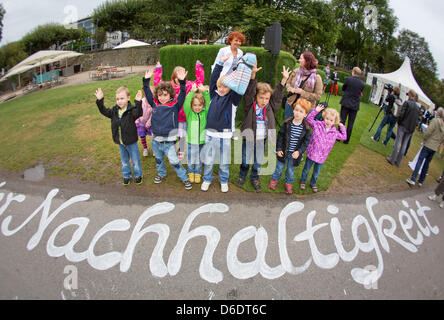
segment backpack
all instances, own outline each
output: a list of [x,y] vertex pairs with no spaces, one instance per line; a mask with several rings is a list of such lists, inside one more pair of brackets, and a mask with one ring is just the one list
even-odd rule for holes
[[394,117],[398,118],[402,107],[402,103],[401,99],[397,98],[396,97],[394,104],[393,103],[393,108],[392,112],[394,116]]
[[224,79],[223,84],[240,95],[244,95],[245,93],[251,78],[252,68],[257,62],[257,58],[255,54],[251,53],[247,53],[242,57],[241,57],[238,63],[236,70],[229,75]]

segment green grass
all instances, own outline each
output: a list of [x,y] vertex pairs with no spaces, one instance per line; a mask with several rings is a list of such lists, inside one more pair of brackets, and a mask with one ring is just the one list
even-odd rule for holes
[[[116,183],[121,181],[121,174],[119,150],[112,140],[109,120],[101,115],[96,106],[94,93],[98,86],[104,90],[106,107],[114,106],[115,90],[122,85],[127,85],[133,98],[142,85],[141,76],[124,79],[99,82],[38,92],[0,104],[0,142],[2,149],[0,156],[0,169],[15,172],[21,172],[40,163],[44,164],[49,175],[61,178],[102,183]],[[354,128],[352,138],[349,145],[337,142],[322,169],[318,182],[318,190],[327,190],[332,181],[340,172],[346,162],[353,154],[357,146],[361,143],[368,148],[385,155],[391,151],[390,146],[385,148],[371,140],[368,129],[377,113],[378,109],[373,105],[362,103]],[[146,158],[142,157],[145,186],[151,186],[156,173],[154,158],[150,155]],[[171,190],[183,190],[183,185],[177,178],[173,169],[168,165],[168,175],[166,183]],[[295,170],[295,191],[300,194],[312,194],[310,187],[305,191],[299,191],[298,182],[303,168],[303,164]],[[270,166],[269,175],[264,175],[260,178],[263,192],[270,192],[268,185],[275,166]],[[231,164],[230,169],[230,182],[236,184],[238,177],[240,164]],[[442,160],[438,161],[435,156],[431,170],[433,174],[442,169]],[[418,150],[422,138],[416,134],[412,143],[411,150]],[[330,106],[338,110],[340,98],[332,96],[330,100]],[[248,179],[243,188],[233,187],[233,189],[255,192]],[[275,192],[284,192],[284,178],[283,176]],[[232,157],[240,158],[240,153],[233,148]],[[271,159],[275,160],[273,147]],[[379,124],[379,120],[375,125],[374,132]],[[214,171],[217,177],[217,165]],[[196,186],[192,192],[198,192]],[[237,119],[238,123],[243,119]]]

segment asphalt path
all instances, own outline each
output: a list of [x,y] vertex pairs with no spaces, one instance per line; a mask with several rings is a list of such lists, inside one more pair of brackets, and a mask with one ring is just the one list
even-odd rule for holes
[[83,183],[62,182],[48,179],[38,182],[26,181],[22,177],[0,173],[0,299],[10,300],[19,299],[94,300],[98,299],[203,300],[283,300],[316,299],[348,300],[363,299],[425,299],[442,300],[444,296],[444,209],[426,197],[434,192],[429,189],[413,189],[409,191],[389,194],[330,197],[319,195],[303,198],[257,194],[241,197],[231,194],[197,199],[146,195],[131,192],[136,188],[110,187]]

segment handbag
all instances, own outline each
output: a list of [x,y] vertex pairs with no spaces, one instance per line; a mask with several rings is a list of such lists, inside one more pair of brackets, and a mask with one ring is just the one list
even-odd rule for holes
[[229,75],[223,80],[223,84],[240,95],[244,95],[251,79],[252,68],[257,63],[257,58],[255,54],[251,53],[247,53],[241,57],[237,65],[236,70]]

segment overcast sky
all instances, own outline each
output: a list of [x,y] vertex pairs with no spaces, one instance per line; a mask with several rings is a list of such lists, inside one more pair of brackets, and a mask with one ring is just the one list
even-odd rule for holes
[[[106,2],[106,0],[0,0],[6,11],[3,23],[3,38],[0,46],[10,42],[19,40],[27,33],[37,26],[43,24],[51,22],[63,23],[69,20],[75,20],[84,18],[90,15],[99,4]],[[440,0],[389,0],[390,6],[394,9],[395,13],[399,20],[399,30],[405,28],[413,31],[425,38],[429,45],[433,55],[438,65],[438,73],[440,78],[444,78],[444,1]]]

